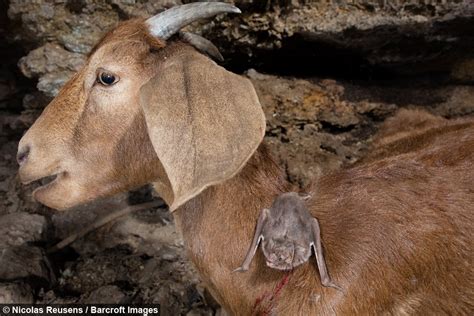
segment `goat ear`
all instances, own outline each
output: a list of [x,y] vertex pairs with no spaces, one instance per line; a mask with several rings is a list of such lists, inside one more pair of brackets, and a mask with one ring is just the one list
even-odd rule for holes
[[156,75],[140,89],[140,100],[144,113],[150,139],[163,166],[167,178],[154,185],[172,211],[210,186],[224,181],[232,177],[240,170],[255,151],[263,139],[265,128],[265,117],[254,88],[249,80],[229,72],[201,54],[189,49],[183,53],[173,54],[162,60],[157,67]]

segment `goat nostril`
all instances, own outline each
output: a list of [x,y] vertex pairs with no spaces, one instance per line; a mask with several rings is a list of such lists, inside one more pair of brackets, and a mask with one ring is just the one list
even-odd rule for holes
[[27,161],[29,153],[30,153],[30,148],[29,146],[25,146],[25,147],[18,151],[17,157],[17,161],[19,165],[21,165],[25,162]]

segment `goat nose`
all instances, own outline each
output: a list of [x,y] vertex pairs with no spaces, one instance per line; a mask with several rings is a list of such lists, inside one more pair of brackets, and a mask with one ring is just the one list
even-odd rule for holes
[[27,160],[30,152],[30,146],[27,145],[22,148],[19,149],[17,155],[17,161],[19,165],[20,165],[24,164]]

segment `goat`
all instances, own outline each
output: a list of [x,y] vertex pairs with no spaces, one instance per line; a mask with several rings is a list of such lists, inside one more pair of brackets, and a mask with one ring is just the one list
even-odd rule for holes
[[[313,199],[307,204],[311,214],[320,221],[326,260],[333,279],[344,291],[323,287],[317,277],[316,264],[306,264],[289,273],[269,269],[259,251],[246,274],[232,273],[246,253],[260,210],[271,205],[276,195],[292,190],[282,171],[272,158],[262,141],[265,129],[264,115],[250,80],[226,71],[188,44],[169,38],[185,25],[198,19],[226,12],[239,12],[234,6],[215,2],[189,4],[173,8],[147,20],[137,19],[124,22],[105,35],[93,50],[85,65],[65,86],[21,139],[18,150],[19,174],[23,184],[56,174],[55,180],[33,192],[35,199],[52,208],[62,210],[107,195],[151,183],[167,203],[183,236],[190,257],[212,293],[226,311],[238,315],[275,313],[285,315],[338,314],[471,314],[474,308],[473,253],[472,241],[474,193],[473,176],[474,120],[449,121],[434,119],[426,114],[405,112],[387,121],[372,155],[358,165],[320,178],[311,193]],[[413,116],[413,132],[402,130],[405,119]]]

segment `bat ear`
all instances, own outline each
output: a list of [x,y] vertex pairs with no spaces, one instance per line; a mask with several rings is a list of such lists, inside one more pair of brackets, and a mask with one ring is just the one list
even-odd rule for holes
[[164,171],[163,179],[158,179],[155,188],[173,210],[198,194],[206,188],[224,181],[234,176],[244,165],[256,150],[263,138],[265,130],[265,118],[255,90],[249,80],[227,71],[208,58],[185,46],[182,50],[174,53],[160,61],[155,76],[140,89],[140,102],[144,112],[149,136]]

